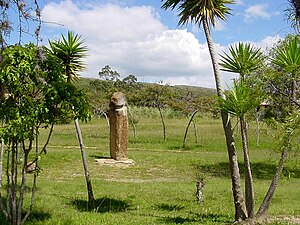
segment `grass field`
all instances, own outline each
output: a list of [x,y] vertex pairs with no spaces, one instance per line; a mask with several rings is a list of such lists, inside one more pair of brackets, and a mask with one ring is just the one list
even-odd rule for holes
[[[40,163],[42,170],[38,179],[38,186],[34,210],[26,224],[65,225],[90,225],[103,224],[107,225],[176,224],[230,224],[234,219],[234,212],[226,147],[220,120],[207,119],[203,118],[197,121],[199,143],[195,143],[194,136],[191,128],[186,148],[181,148],[185,126],[189,119],[166,119],[167,133],[167,142],[163,141],[161,125],[159,119],[140,119],[137,125],[137,136],[135,140],[130,126],[129,143],[129,158],[136,162],[135,166],[123,167],[104,166],[96,163],[95,159],[103,157],[109,157],[109,139],[107,123],[104,119],[96,118],[86,124],[81,124],[81,127],[88,156],[90,173],[97,207],[91,211],[87,206],[87,194],[85,180],[78,142],[76,138],[74,124],[56,126],[46,155],[42,156]],[[250,129],[250,155],[255,183],[256,207],[257,209],[267,189],[276,167],[279,155],[272,150],[276,148],[276,141],[273,136],[273,132],[264,127],[261,131],[259,148],[256,144],[254,124]],[[271,218],[300,217],[300,167],[297,157],[293,156],[289,160],[283,176],[275,195],[269,211]],[[195,194],[197,177],[203,177],[205,182],[203,203],[197,204]],[[239,158],[242,159],[242,155],[239,136],[236,136]],[[294,224],[290,221],[280,220],[269,224]],[[41,139],[46,138],[42,132]]]

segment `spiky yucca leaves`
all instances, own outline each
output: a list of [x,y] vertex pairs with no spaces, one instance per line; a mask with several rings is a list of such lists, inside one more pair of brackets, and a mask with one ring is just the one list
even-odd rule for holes
[[81,36],[77,34],[75,36],[74,33],[69,31],[66,39],[62,34],[61,39],[62,40],[54,41],[49,41],[50,47],[49,51],[50,50],[57,58],[61,60],[65,70],[65,75],[67,79],[68,84],[69,83],[78,79],[79,77],[78,72],[84,70],[85,66],[83,60],[84,57],[86,56],[87,48],[88,47],[84,46],[84,42],[81,40]]
[[235,80],[233,88],[225,93],[226,99],[219,98],[219,105],[220,109],[234,115],[238,116],[239,118],[243,117],[246,113],[255,108],[259,106],[259,105],[262,100],[258,93],[252,88],[247,85],[243,82],[236,82]]
[[290,23],[293,28],[299,33],[300,31],[300,0],[288,0],[289,4],[289,6],[285,11],[287,19]]
[[235,2],[232,0],[166,0],[162,7],[162,8],[166,9],[170,8],[173,9],[178,6],[178,10],[179,12],[178,16],[180,16],[179,25],[183,25],[189,22],[195,23],[200,25],[205,20],[214,27],[216,23],[216,19],[226,20],[226,16],[231,14],[231,9],[226,6],[226,4],[232,4]]
[[286,42],[285,42],[280,46],[276,49],[274,57],[271,60],[272,63],[277,66],[284,70],[286,72],[291,73],[294,75],[299,74],[300,60],[300,49],[299,38],[298,36],[294,36]]
[[247,43],[245,44],[241,42],[240,41],[237,45],[231,46],[230,46],[229,50],[229,54],[225,53],[225,51],[221,57],[221,61],[220,65],[223,67],[221,70],[229,72],[238,73],[240,74],[242,80],[244,81],[247,75],[248,75],[252,72],[260,68],[265,60],[266,57],[262,53],[260,48],[256,48]]
[[243,148],[244,157],[245,177],[245,184],[246,206],[247,210],[248,218],[254,218],[254,192],[253,181],[250,162],[249,154],[249,150],[247,126],[247,122],[245,118],[245,114],[251,110],[259,106],[261,100],[253,89],[246,85],[245,82],[234,82],[234,85],[233,89],[225,93],[226,99],[222,98],[219,98],[220,108],[224,111],[239,117],[241,128],[241,133]]
[[293,110],[297,109],[295,108],[296,102],[299,96],[298,95],[298,86],[300,66],[300,51],[299,36],[294,36],[290,38],[285,42],[284,42],[276,48],[274,55],[274,56],[271,60],[272,64],[273,64],[278,67],[278,71],[282,71],[282,70],[287,74],[285,82],[286,83],[291,87],[289,93],[290,91],[290,105],[292,110]]

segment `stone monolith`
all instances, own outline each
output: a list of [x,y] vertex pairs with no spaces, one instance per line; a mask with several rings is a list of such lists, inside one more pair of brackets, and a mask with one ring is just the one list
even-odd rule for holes
[[112,96],[110,100],[109,107],[109,111],[110,133],[110,157],[116,160],[121,160],[128,159],[128,121],[127,108],[127,104],[125,96],[122,92],[117,92],[112,95]]

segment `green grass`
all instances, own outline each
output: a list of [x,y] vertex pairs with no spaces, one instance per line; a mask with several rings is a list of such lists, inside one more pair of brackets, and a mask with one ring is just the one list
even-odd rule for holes
[[[96,200],[96,207],[92,210],[87,204],[87,195],[85,181],[78,142],[76,138],[74,124],[56,126],[46,155],[42,156],[40,163],[42,170],[38,179],[38,186],[34,210],[26,224],[43,225],[61,224],[84,225],[103,224],[107,225],[174,224],[230,224],[234,219],[234,212],[231,188],[231,183],[226,148],[220,121],[206,118],[201,118],[197,123],[199,135],[199,143],[195,143],[191,128],[186,148],[182,148],[183,133],[188,119],[166,119],[167,131],[167,142],[163,141],[161,125],[159,119],[140,119],[137,126],[138,136],[135,140],[131,126],[129,140],[129,158],[136,162],[135,166],[125,167],[102,166],[94,162],[96,158],[109,156],[109,138],[107,124],[104,119],[94,119],[86,124],[81,124],[81,127],[88,156],[90,173]],[[250,155],[255,183],[256,209],[262,200],[267,189],[275,169],[279,155],[272,151],[276,146],[276,142],[272,137],[272,132],[265,130],[261,132],[261,141],[259,147],[256,147],[254,126],[250,126]],[[291,157],[275,195],[269,211],[271,216],[300,216],[300,179],[300,167],[296,157]],[[205,179],[204,202],[200,205],[196,203],[195,189],[197,175]],[[243,159],[238,135],[236,134],[239,158]],[[40,139],[45,139],[46,135],[42,133]],[[31,178],[29,174],[28,186]],[[292,224],[282,222],[281,224]]]

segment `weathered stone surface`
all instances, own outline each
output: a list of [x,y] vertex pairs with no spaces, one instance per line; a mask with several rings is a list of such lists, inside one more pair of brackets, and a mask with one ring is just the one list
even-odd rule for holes
[[109,105],[109,110],[110,134],[110,157],[116,160],[123,160],[128,158],[128,125],[127,104],[126,99],[124,94],[120,92],[115,92],[111,98]]

